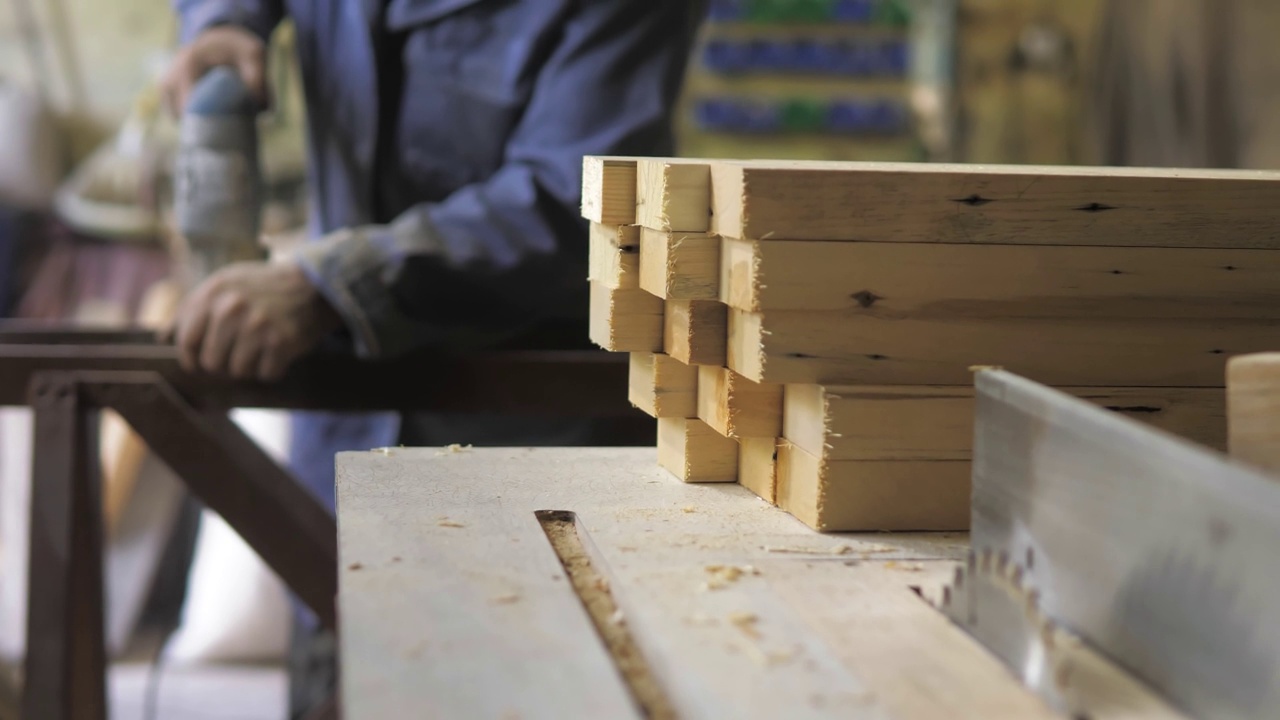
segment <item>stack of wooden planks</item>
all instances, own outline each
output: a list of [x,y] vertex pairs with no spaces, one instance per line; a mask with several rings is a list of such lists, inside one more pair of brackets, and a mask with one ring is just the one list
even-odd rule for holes
[[968,528],[972,429],[972,366],[997,365],[1213,447],[1225,447],[1224,368],[1228,356],[1280,346],[1280,173],[1255,172],[586,157],[582,214],[591,221],[591,339],[608,350],[631,353],[630,401],[659,420],[659,463],[687,482],[739,482],[819,530],[955,530]]

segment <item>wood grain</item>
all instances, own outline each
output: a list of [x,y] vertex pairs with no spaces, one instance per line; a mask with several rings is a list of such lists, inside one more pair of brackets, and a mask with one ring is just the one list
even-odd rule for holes
[[665,352],[678,360],[687,364],[725,366],[728,335],[727,323],[728,309],[723,303],[703,300],[666,300],[662,333]]
[[1229,452],[1236,459],[1275,473],[1280,472],[1280,353],[1258,353],[1231,358],[1227,367],[1227,397]]
[[1280,271],[1280,254],[1267,250],[932,244],[757,241],[726,239],[721,244],[721,299],[735,308],[757,312],[767,310],[845,311],[884,318],[977,318],[981,317],[1104,318],[1253,318],[1276,320],[1278,294],[1274,279]]
[[1280,174],[1274,172],[1025,166],[760,161],[756,162],[716,162],[713,167],[713,233],[743,239],[892,241],[897,242],[1245,248],[1274,248],[1280,245]]
[[786,311],[758,313],[730,309],[728,367],[758,382],[784,383],[961,385],[967,383],[970,366],[998,365],[1057,386],[1117,386],[1222,387],[1227,356],[1280,347],[1280,325],[1262,320],[1221,318],[1216,320],[1191,318],[1110,319],[976,318],[887,319],[858,313]]
[[658,418],[658,464],[684,482],[694,483],[737,482],[738,447],[736,442],[722,435],[697,418]]
[[706,365],[698,367],[697,416],[722,435],[733,438],[776,438],[782,433],[783,397],[783,386],[755,383],[725,368]]
[[591,340],[606,350],[621,352],[657,352],[663,350],[663,300],[642,290],[611,288],[600,282],[591,282],[589,328]]
[[739,460],[738,483],[769,503],[774,503],[776,499],[776,472],[777,438],[739,438]]
[[636,224],[636,158],[585,156],[583,162],[583,181],[581,205],[581,215],[594,223],[616,226]]
[[859,531],[966,530],[969,522],[970,463],[963,461],[823,461],[784,439],[778,446],[777,473],[777,504],[814,529],[822,531]]
[[710,225],[710,166],[704,162],[669,158],[648,158],[637,161],[636,223],[646,227],[666,231],[706,232]]
[[673,232],[643,228],[640,237],[640,287],[662,298],[714,300],[719,298],[720,239],[703,233]]
[[[341,585],[343,702],[346,717],[419,717],[427,707],[441,716],[499,718],[631,717],[627,710],[591,701],[622,695],[609,657],[583,638],[584,612],[561,619],[555,608],[576,602],[533,514],[551,507],[574,512],[581,542],[601,571],[644,660],[682,718],[913,720],[1045,720],[1056,717],[989,654],[914,593],[935,591],[968,549],[965,537],[939,533],[821,536],[736,485],[684,485],[654,466],[652,449],[478,449],[464,454],[394,448],[382,453],[346,453],[338,459],[339,524],[344,568]],[[715,567],[756,568],[715,589],[708,588]],[[440,526],[442,516],[460,527]]]
[[697,414],[697,367],[684,364],[662,353],[631,353],[629,367],[629,401],[654,418],[669,417],[687,418]]
[[[847,386],[787,385],[785,392],[783,437],[818,458],[829,460],[968,460],[972,457],[974,393],[970,387],[927,386]],[[1218,388],[1091,388],[1069,387],[1061,390],[1100,406],[1209,447],[1225,449],[1226,435],[1225,396]]]
[[611,226],[592,222],[589,233],[589,280],[615,289],[634,289],[640,287],[640,247],[638,226]]

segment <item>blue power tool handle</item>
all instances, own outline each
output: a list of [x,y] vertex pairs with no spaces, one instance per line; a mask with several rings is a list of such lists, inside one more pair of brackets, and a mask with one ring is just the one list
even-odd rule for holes
[[188,114],[204,116],[234,116],[255,115],[258,109],[258,102],[235,69],[228,66],[219,66],[210,70],[197,81],[188,98],[186,108]]

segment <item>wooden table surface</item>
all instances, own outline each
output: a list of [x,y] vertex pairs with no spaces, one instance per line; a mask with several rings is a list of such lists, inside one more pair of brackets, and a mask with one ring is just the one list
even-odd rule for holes
[[618,609],[605,622],[627,629],[670,711],[681,718],[1038,718],[1055,716],[993,658],[917,595],[935,593],[968,549],[965,534],[820,535],[736,485],[685,485],[658,468],[653,449],[557,449],[443,450],[394,448],[339,456],[340,615],[344,716],[350,720],[381,718],[642,718],[635,696],[569,579],[536,511],[574,512],[578,537]]

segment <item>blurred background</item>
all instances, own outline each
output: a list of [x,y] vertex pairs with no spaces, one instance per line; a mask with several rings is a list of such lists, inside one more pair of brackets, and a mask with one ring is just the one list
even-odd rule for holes
[[[1263,0],[714,0],[695,53],[677,120],[680,154],[705,157],[1280,168],[1280,136],[1273,107],[1280,99],[1280,4]],[[166,323],[181,296],[182,278],[173,269],[184,248],[171,231],[170,176],[177,127],[163,110],[157,82],[176,45],[176,23],[166,0],[0,0],[0,317],[112,327]],[[103,426],[109,648],[116,660],[111,686],[113,717],[283,718],[288,607],[280,584],[216,517],[203,511],[120,423],[107,419]],[[23,654],[31,420],[25,409],[1,409],[0,414],[0,720],[6,717],[6,691]],[[283,245],[301,236],[305,217],[304,115],[288,26],[275,35],[271,65],[276,101],[261,127],[268,200],[263,229]],[[271,413],[243,412],[236,418],[273,453],[286,447],[287,423]]]

